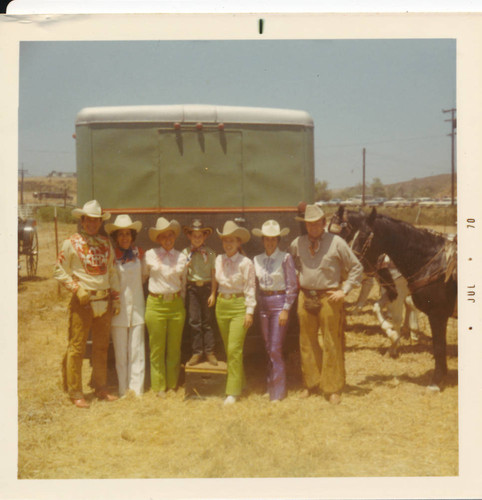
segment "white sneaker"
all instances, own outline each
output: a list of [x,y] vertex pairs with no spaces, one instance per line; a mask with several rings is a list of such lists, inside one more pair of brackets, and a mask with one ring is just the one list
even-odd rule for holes
[[224,403],[224,405],[231,405],[235,403],[237,399],[236,400],[236,396],[229,395],[225,398]]

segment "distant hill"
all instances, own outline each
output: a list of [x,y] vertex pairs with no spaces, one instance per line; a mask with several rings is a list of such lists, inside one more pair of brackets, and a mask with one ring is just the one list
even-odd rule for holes
[[[389,198],[396,196],[400,196],[408,198],[421,197],[441,198],[445,196],[451,196],[451,174],[442,174],[438,175],[420,178],[416,178],[406,181],[384,185],[386,193],[386,197]],[[345,195],[352,196],[356,194],[361,194],[361,184],[354,187],[342,189],[332,190],[334,198],[340,197],[345,199]],[[366,185],[366,190],[367,194],[371,194],[370,189],[370,185]],[[455,177],[455,191],[457,186]]]

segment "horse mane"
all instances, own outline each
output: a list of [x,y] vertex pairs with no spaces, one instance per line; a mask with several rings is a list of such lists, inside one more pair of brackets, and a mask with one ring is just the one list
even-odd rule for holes
[[435,253],[445,241],[445,237],[441,234],[435,232],[424,228],[417,228],[407,222],[381,214],[377,214],[376,219],[380,234],[384,234],[386,228],[396,226],[395,232],[397,236],[397,244],[400,245],[400,250],[404,251],[408,249],[420,255],[429,255]]

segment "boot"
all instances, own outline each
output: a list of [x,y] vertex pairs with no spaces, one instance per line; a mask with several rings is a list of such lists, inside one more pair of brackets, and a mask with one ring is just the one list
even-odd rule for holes
[[206,356],[208,362],[212,365],[217,366],[218,364],[218,362],[214,354],[215,353],[207,353]]
[[188,366],[193,366],[198,364],[199,363],[200,363],[202,356],[201,354],[193,354],[189,361],[187,363]]

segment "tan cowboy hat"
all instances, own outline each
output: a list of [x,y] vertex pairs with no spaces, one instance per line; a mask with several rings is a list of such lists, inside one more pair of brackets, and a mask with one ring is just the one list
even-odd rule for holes
[[314,205],[308,204],[305,210],[304,217],[298,217],[300,216],[295,217],[296,220],[306,222],[314,222],[318,221],[324,217],[325,215],[322,209],[318,205],[312,204]]
[[142,222],[138,221],[134,222],[133,223],[129,215],[125,214],[121,214],[116,217],[114,223],[110,223],[105,225],[105,230],[108,235],[115,231],[122,229],[130,229],[134,230],[138,233],[142,227]]
[[278,222],[274,220],[268,220],[262,225],[261,229],[255,228],[252,230],[252,234],[259,237],[264,237],[262,236],[271,237],[281,237],[286,235],[290,232],[289,228],[280,229],[280,226]]
[[163,217],[159,217],[156,222],[155,228],[149,228],[148,233],[149,237],[152,241],[157,242],[157,237],[162,233],[171,230],[175,233],[176,238],[179,236],[181,228],[180,224],[174,219],[169,221]]
[[190,226],[184,226],[183,229],[186,234],[190,233],[194,231],[200,231],[204,233],[207,233],[208,236],[212,234],[213,230],[211,227],[205,226],[204,226],[203,222],[199,219],[193,219],[193,220]]
[[82,209],[78,208],[72,210],[72,216],[79,219],[83,216],[86,216],[94,218],[102,218],[102,220],[106,220],[110,219],[111,215],[108,211],[103,213],[101,207],[97,200],[92,200],[87,202],[83,205]]
[[234,221],[229,220],[225,222],[222,233],[217,229],[216,231],[220,238],[229,236],[233,236],[238,238],[243,242],[241,243],[246,243],[250,238],[250,234],[248,230],[244,228],[237,225]]

